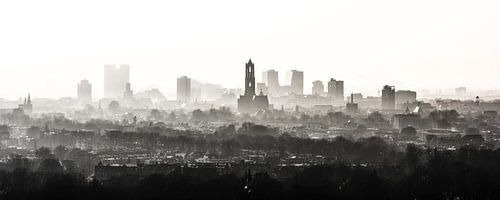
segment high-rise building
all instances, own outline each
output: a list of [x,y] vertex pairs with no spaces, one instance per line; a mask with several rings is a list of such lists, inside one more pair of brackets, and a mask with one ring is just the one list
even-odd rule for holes
[[344,100],[344,81],[340,80],[337,80],[335,83],[335,95],[334,95],[336,99],[340,100]]
[[328,83],[327,90],[328,96],[333,97],[335,96],[335,84],[336,80],[332,78],[331,78],[329,82]]
[[363,101],[364,97],[362,93],[354,93],[350,95],[353,96],[353,100],[357,102]]
[[401,107],[401,106],[406,103],[412,103],[416,101],[417,94],[415,91],[405,90],[397,90],[395,94],[395,102],[398,108],[405,108]]
[[84,79],[85,80],[81,80],[80,83],[77,84],[77,98],[79,102],[81,102],[90,103],[92,100],[92,86],[90,82],[88,80]]
[[355,94],[351,93],[350,100],[351,101],[346,104],[346,113],[351,114],[353,114],[358,113],[359,109],[358,108],[358,104],[356,103],[354,103],[354,95]]
[[129,100],[133,99],[133,91],[131,89],[131,85],[130,83],[126,83],[126,88],[124,93],[123,94],[124,99]]
[[335,80],[332,77],[328,83],[328,96],[329,96],[337,100],[343,100],[344,98],[344,81],[340,80]]
[[265,96],[261,90],[258,96],[255,95],[255,87],[254,63],[250,60],[246,63],[245,70],[245,90],[244,95],[240,95],[237,106],[239,112],[247,112],[245,113],[255,112],[261,110],[269,110],[269,104],[268,99],[266,94]]
[[291,84],[290,85],[290,92],[298,95],[302,95],[303,93],[304,82],[303,84],[304,75],[302,71],[294,70],[287,72],[287,83]]
[[317,80],[313,82],[312,93],[314,95],[322,95],[324,92],[324,86],[322,81]]
[[262,78],[263,78],[262,82],[265,83],[268,88],[268,94],[272,95],[273,96],[279,96],[280,92],[279,76],[277,71],[273,70],[267,70],[269,71],[264,71],[263,74]]
[[177,101],[184,103],[189,103],[191,99],[191,79],[186,76],[182,76],[177,79]]
[[104,97],[109,98],[117,98],[122,97],[122,96],[126,89],[126,84],[130,82],[130,66],[128,65],[121,65],[118,68],[114,65],[105,65],[104,68]]
[[382,109],[385,110],[394,110],[395,108],[395,88],[394,86],[390,86],[386,85],[383,87],[381,100],[382,102]]

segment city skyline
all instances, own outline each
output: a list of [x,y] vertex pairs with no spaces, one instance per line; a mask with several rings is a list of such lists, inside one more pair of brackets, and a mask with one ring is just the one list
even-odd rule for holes
[[221,200],[280,199],[500,199],[500,80],[500,0],[425,0],[417,1],[385,0],[317,1],[295,0],[250,1],[230,0],[143,1],[111,0],[69,1],[65,0],[0,1],[0,200],[45,199],[127,199],[216,199]]
[[[485,88],[472,88],[461,85],[457,85],[456,87],[444,88],[404,88],[399,85],[395,85],[398,90],[408,90],[421,92],[423,91],[436,96],[438,98],[441,93],[444,97],[452,96],[462,98],[475,99],[475,93],[490,91],[495,91],[499,94],[494,93],[493,96],[500,94],[500,88],[493,87]],[[290,87],[290,80],[292,72],[297,72],[296,67],[286,71],[274,70],[277,68],[267,68],[267,69],[256,71],[260,76],[256,76],[256,80],[262,80],[262,82],[256,82],[256,87],[259,84],[265,84],[266,88],[269,86],[264,82],[265,72],[269,71],[273,71],[279,74],[278,85],[282,87]],[[99,80],[92,81],[85,77],[74,81],[75,84],[83,80],[87,81],[94,87],[91,94],[94,101],[102,98],[110,98],[105,95],[106,85],[102,78],[106,79],[106,72],[100,75]],[[180,75],[174,78],[174,86],[165,87],[159,86],[162,84],[150,84],[146,86],[143,85],[136,91],[146,91],[152,89],[160,89],[166,95],[169,100],[177,100],[177,78],[186,76],[193,77],[189,75]],[[381,96],[382,92],[381,86],[368,89],[362,89],[356,90],[348,85],[353,83],[349,80],[347,86],[343,89],[345,94],[341,96],[345,98],[351,93],[361,93],[367,96]],[[314,95],[313,89],[314,82],[321,81],[324,85],[325,94],[329,92],[327,87],[332,78],[325,78],[317,79],[308,77],[307,80],[312,79],[312,82],[303,82],[303,95]],[[137,85],[142,83],[137,83],[129,79],[133,79],[133,66],[126,64],[117,65],[111,64],[106,64],[101,66],[101,73],[104,65],[104,69],[111,67],[116,70],[119,70],[125,66],[127,69],[127,75],[131,77],[126,79],[121,82]],[[230,87],[235,85],[234,84],[227,87],[226,85],[204,81],[203,77],[200,79],[192,79],[204,84],[214,84],[222,86],[225,89],[233,90],[234,89],[245,89],[239,84],[235,87]],[[66,98],[64,97],[79,98],[75,93],[74,85],[70,89],[72,94],[62,94],[59,96],[39,96],[36,98]],[[111,98],[121,98],[125,89],[126,84],[117,84],[119,85],[123,85],[123,91],[116,93],[118,94]],[[0,97],[4,99],[17,100],[22,99],[23,95],[19,97],[14,97],[4,96]],[[457,90],[466,88],[466,92],[458,95]],[[307,77],[307,71],[297,71],[305,74],[304,77]],[[27,92],[37,91],[28,89]],[[256,88],[256,93],[260,92]],[[342,82],[344,80],[338,80]],[[16,92],[23,93],[24,91],[20,92]]]
[[[252,58],[260,67],[256,76],[259,81],[260,71],[275,69],[281,73],[281,83],[285,72],[293,69],[304,71],[304,93],[310,93],[312,80],[326,81],[331,77],[346,81],[345,91],[376,95],[382,85],[388,84],[411,90],[466,87],[470,89],[500,89],[500,83],[492,82],[500,72],[500,48],[500,17],[496,12],[500,7],[500,3],[495,1],[468,2],[464,1],[421,1],[417,3],[390,1],[321,2],[317,3],[280,1],[270,3],[257,1],[247,4],[236,4],[222,1],[142,4],[126,2],[88,2],[77,6],[57,1],[33,2],[27,6],[16,2],[2,2],[0,8],[0,22],[5,30],[0,33],[0,52],[3,56],[0,60],[0,98],[17,99],[30,92],[35,96],[53,98],[74,96],[74,84],[83,79],[88,79],[93,85],[95,98],[102,97],[102,65],[110,63],[122,63],[131,65],[131,81],[136,91],[158,88],[166,94],[169,99],[175,98],[175,78],[185,75],[204,82],[219,84],[229,88],[243,88],[239,67],[242,61]],[[221,78],[219,71],[234,75]],[[254,15],[241,10],[258,13]]]

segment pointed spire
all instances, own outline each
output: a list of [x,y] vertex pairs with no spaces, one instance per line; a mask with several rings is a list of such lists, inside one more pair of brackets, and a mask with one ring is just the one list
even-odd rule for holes
[[405,114],[409,114],[410,112],[409,107],[407,105],[405,112]]

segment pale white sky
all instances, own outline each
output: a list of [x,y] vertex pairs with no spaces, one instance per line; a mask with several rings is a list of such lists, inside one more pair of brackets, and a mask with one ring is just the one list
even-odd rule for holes
[[133,90],[141,90],[156,86],[167,95],[175,93],[176,76],[186,75],[198,80],[233,87],[243,86],[244,64],[250,57],[255,63],[259,82],[262,70],[278,69],[283,80],[287,70],[296,69],[305,71],[305,90],[310,91],[312,81],[317,79],[325,81],[331,77],[345,80],[346,92],[369,92],[374,95],[385,84],[396,85],[396,89],[449,88],[464,86],[471,88],[500,88],[500,1],[468,0],[425,0],[413,1],[399,0],[299,1],[287,0],[279,1],[263,0],[241,1],[235,0],[123,1],[95,1],[41,0],[27,1],[18,0],[14,1],[0,1],[0,97],[13,99],[23,96],[30,91],[34,97],[49,97],[76,96],[76,83],[81,79],[86,78],[93,82],[94,97],[102,97],[102,65],[107,64],[130,64]]

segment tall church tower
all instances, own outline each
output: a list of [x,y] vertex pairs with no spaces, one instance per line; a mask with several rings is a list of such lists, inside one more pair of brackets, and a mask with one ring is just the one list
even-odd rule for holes
[[245,96],[255,96],[255,79],[254,66],[254,62],[253,64],[250,58],[247,64],[246,62],[245,80]]

